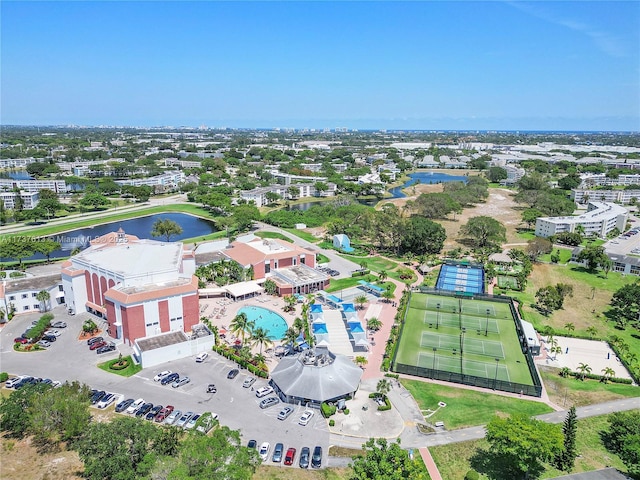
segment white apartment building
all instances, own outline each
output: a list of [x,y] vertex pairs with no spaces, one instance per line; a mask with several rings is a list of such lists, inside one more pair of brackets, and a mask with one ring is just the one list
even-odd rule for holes
[[551,217],[541,217],[536,220],[535,236],[546,238],[563,232],[575,232],[578,226],[582,226],[586,235],[591,235],[605,238],[608,233],[617,227],[620,231],[624,231],[626,223],[628,219],[628,210],[616,204],[602,202],[590,201],[587,208],[587,212],[577,216]]
[[58,193],[67,193],[68,188],[64,180],[24,180],[4,179],[0,179],[0,189],[9,190],[16,188],[30,192],[38,192],[43,189],[48,189]]
[[18,192],[14,192],[0,192],[0,200],[4,203],[4,207],[8,209],[14,209],[16,202],[16,196],[19,195],[22,200],[24,209],[28,210],[32,209],[36,207],[39,201],[39,192],[28,192],[22,191]]
[[598,186],[640,185],[640,174],[628,175],[630,174],[620,175],[616,178],[609,178],[604,174],[581,174],[582,183],[579,187],[583,189]]
[[[327,190],[321,192],[317,191],[314,184],[275,185],[264,187],[260,187],[250,190],[240,192],[240,198],[248,202],[253,202],[259,208],[268,205],[267,194],[274,193],[278,195],[283,199],[295,199],[315,197],[324,197],[335,196],[337,189],[337,185],[333,183],[327,183]],[[288,189],[296,189],[296,193],[292,195]]]
[[519,181],[525,174],[525,169],[512,165],[507,164],[503,167],[507,173],[507,178],[499,182],[503,185],[513,185]]
[[28,165],[37,161],[35,158],[31,157],[30,158],[8,159],[0,159],[0,168],[24,168]]
[[184,182],[185,178],[185,174],[181,171],[176,171],[174,172],[169,172],[156,176],[144,178],[120,180],[116,180],[115,183],[121,185],[144,186],[142,185],[155,186],[161,186],[174,188],[178,186],[178,184]]
[[576,203],[583,204],[590,200],[605,202],[612,202],[622,204],[627,204],[631,203],[633,198],[640,202],[640,189],[624,190],[603,190],[581,189],[573,189],[571,193],[571,197]]

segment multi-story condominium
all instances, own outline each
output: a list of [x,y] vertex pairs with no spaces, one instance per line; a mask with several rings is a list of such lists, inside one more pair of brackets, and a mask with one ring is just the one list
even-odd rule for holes
[[36,158],[30,157],[31,158],[8,159],[0,159],[0,168],[24,168],[29,164],[37,162]]
[[173,172],[169,172],[156,176],[136,179],[116,180],[115,183],[121,185],[144,186],[142,185],[153,186],[161,186],[174,188],[178,186],[178,184],[184,182],[185,178],[185,174],[181,171],[177,171]]
[[72,313],[90,312],[107,320],[109,336],[131,344],[137,339],[172,331],[189,332],[199,321],[198,280],[195,274],[195,257],[192,251],[184,249],[182,242],[169,243],[151,240],[141,240],[134,236],[128,235],[121,229],[91,241],[91,246],[62,264],[62,284],[67,306]]
[[539,217],[536,222],[535,235],[544,238],[566,232],[575,232],[579,225],[581,226],[585,235],[591,235],[603,238],[610,232],[616,228],[623,232],[628,218],[628,210],[614,203],[609,203],[590,201],[587,208],[587,212],[576,216],[552,217]]
[[61,171],[73,172],[76,168],[83,168],[88,171],[91,166],[105,165],[108,162],[120,162],[125,160],[121,158],[111,158],[113,159],[105,160],[79,161],[69,162],[58,162],[57,165]]
[[0,190],[11,190],[16,188],[30,192],[38,192],[43,189],[48,189],[58,193],[67,193],[68,188],[64,180],[24,180],[4,179],[0,179]]
[[579,187],[583,189],[598,186],[615,186],[620,185],[624,186],[629,185],[640,185],[640,175],[636,174],[631,175],[627,174],[621,175],[615,178],[610,178],[605,175],[607,174],[581,174],[582,183]]
[[586,203],[591,200],[606,202],[611,202],[623,204],[633,203],[634,198],[638,201],[640,201],[640,189],[624,190],[604,190],[582,189],[573,189],[571,193],[571,198],[577,203],[581,204]]
[[[337,189],[337,185],[329,182],[327,185],[327,190],[321,191],[317,190],[314,184],[302,184],[274,185],[266,187],[260,187],[250,190],[240,192],[240,198],[248,202],[252,202],[259,208],[269,204],[267,193],[274,193],[278,195],[283,199],[295,199],[315,197],[326,197],[335,196]],[[292,193],[294,189],[296,193]]]
[[188,160],[180,160],[176,158],[164,158],[165,166],[178,166],[182,168],[199,168],[202,166],[202,162],[198,161]]
[[512,165],[508,164],[503,167],[507,173],[507,178],[499,182],[503,185],[513,185],[517,183],[525,174],[525,169]]
[[18,192],[0,192],[0,199],[4,203],[4,207],[8,209],[14,209],[16,205],[16,197],[19,196],[22,201],[22,208],[28,210],[32,209],[36,207],[39,201],[39,192],[29,192],[22,191]]

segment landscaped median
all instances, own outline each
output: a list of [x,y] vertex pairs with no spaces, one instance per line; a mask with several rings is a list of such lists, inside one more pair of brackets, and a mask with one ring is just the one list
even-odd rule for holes
[[126,377],[129,377],[134,375],[142,370],[142,366],[134,362],[131,356],[122,357],[120,354],[119,358],[98,364],[98,368],[107,372],[112,373]]

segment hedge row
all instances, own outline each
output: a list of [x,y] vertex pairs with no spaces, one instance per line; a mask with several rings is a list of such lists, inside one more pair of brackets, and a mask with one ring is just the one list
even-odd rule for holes
[[237,355],[226,347],[222,346],[213,346],[212,349],[219,354],[237,363],[240,367],[248,369],[253,374],[262,378],[269,378],[269,372],[262,368],[256,366],[248,362]]
[[[598,380],[604,382],[606,378],[602,375],[589,373],[584,374],[584,375],[578,372],[570,372],[569,375],[576,378],[584,378]],[[632,379],[613,377],[607,377],[605,381],[609,381],[613,383],[627,384],[631,384],[633,383]]]
[[324,418],[328,418],[336,413],[337,409],[338,408],[334,405],[330,405],[326,402],[321,403],[321,412]]

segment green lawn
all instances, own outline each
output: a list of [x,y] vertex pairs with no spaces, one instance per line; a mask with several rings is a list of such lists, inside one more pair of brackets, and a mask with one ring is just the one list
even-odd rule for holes
[[309,233],[302,230],[295,229],[289,228],[284,228],[283,230],[287,231],[289,233],[302,239],[312,243],[316,243],[322,240]]
[[[389,277],[404,283],[413,283],[417,278],[413,269],[402,263],[391,260],[387,258],[377,256],[371,257],[360,257],[358,256],[341,254],[341,256],[360,265],[362,261],[366,262],[366,267],[373,272],[379,273],[385,271]],[[400,269],[410,269],[413,273],[412,278],[407,280],[400,278]]]
[[[554,248],[553,252],[559,251],[559,256],[560,258],[558,263],[562,264],[566,264],[571,258],[572,250],[564,248]],[[539,257],[539,261],[544,262],[550,263],[551,259],[552,253],[548,253],[550,254],[545,254]]]
[[130,362],[129,363],[128,367],[122,370],[113,370],[109,368],[109,365],[117,361],[117,359],[105,362],[98,364],[98,368],[109,373],[120,375],[125,377],[129,377],[134,375],[142,370],[142,366],[133,362],[131,356],[126,356],[122,360]]
[[255,235],[261,238],[271,238],[280,239],[288,242],[293,243],[293,240],[289,237],[278,232],[266,231],[258,231],[254,233],[256,234]]
[[[577,441],[577,449],[579,456],[576,460],[575,467],[571,473],[578,473],[596,470],[610,466],[626,472],[624,465],[618,456],[606,450],[601,441],[600,433],[608,429],[607,416],[603,415],[578,420]],[[482,440],[471,441],[438,446],[429,449],[443,478],[449,480],[463,480],[465,475],[472,467],[472,460],[478,451],[486,450],[489,445],[483,438]],[[545,465],[546,469],[539,478],[546,479],[566,475],[566,472],[560,472],[550,465]],[[481,480],[492,478],[486,475],[480,475]]]
[[316,260],[318,264],[322,264],[327,263],[331,260],[328,257],[322,254],[318,253],[316,253]]
[[495,415],[522,413],[529,415],[537,415],[551,412],[553,410],[545,404],[537,401],[494,395],[476,391],[440,385],[413,380],[401,379],[401,383],[407,388],[422,410],[436,410],[440,401],[448,405],[440,409],[425,421],[432,423],[443,421],[448,430],[487,424]]
[[359,286],[359,281],[364,279],[366,281],[370,281],[376,285],[381,287],[385,289],[390,286],[391,291],[394,292],[397,286],[392,282],[385,282],[381,283],[377,282],[372,278],[367,279],[366,275],[363,277],[352,277],[341,279],[331,279],[329,287],[324,290],[330,292],[336,292],[345,289]]

